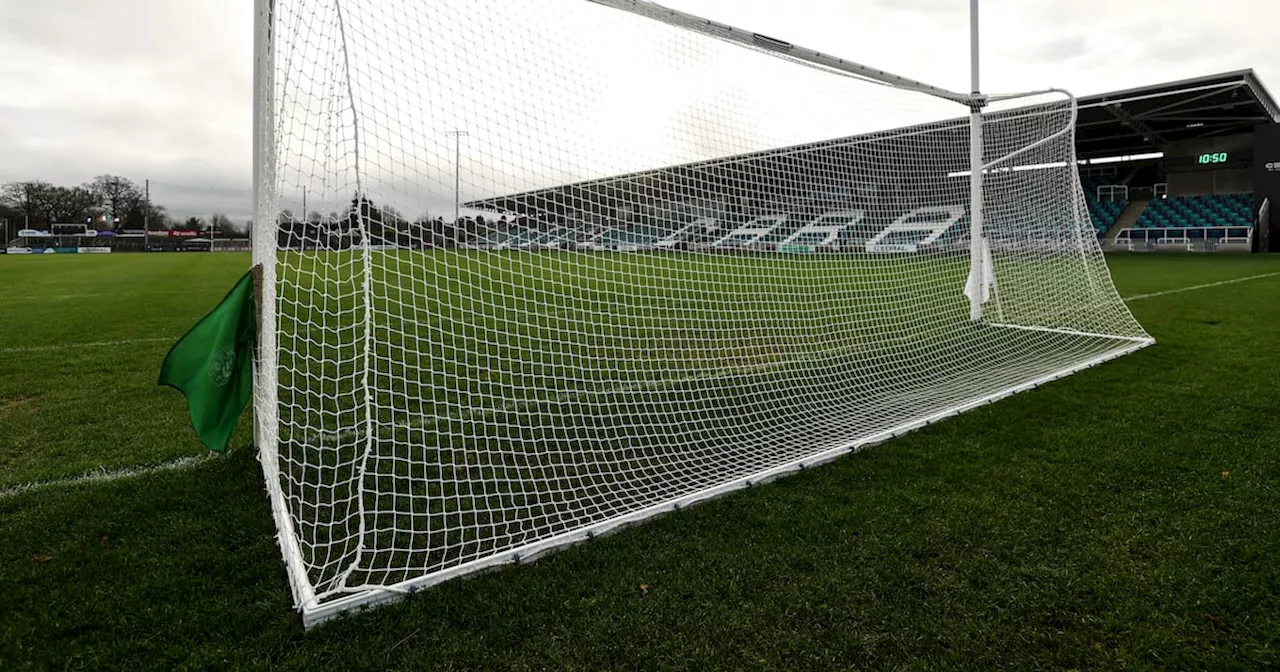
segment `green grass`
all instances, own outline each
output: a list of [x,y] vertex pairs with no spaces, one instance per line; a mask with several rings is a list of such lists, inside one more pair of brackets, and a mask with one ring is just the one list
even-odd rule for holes
[[[187,667],[471,669],[1010,668],[1256,669],[1280,665],[1280,528],[1280,435],[1273,391],[1280,374],[1273,343],[1280,312],[1280,276],[1133,301],[1132,310],[1160,345],[781,481],[689,509],[536,562],[429,589],[412,599],[305,633],[293,612],[263,488],[245,425],[238,430],[233,453],[195,467],[110,483],[40,489],[0,501],[0,669],[57,667],[134,669]],[[218,300],[248,262],[240,255],[121,255],[0,260],[0,487],[78,475],[95,467],[124,468],[200,454],[177,393],[154,386],[158,364],[172,341]],[[1280,271],[1280,257],[1134,256],[1110,258],[1121,294],[1127,296]],[[75,346],[119,340],[128,345]]]
[[[880,434],[1078,363],[1133,347],[1133,340],[975,326],[961,292],[969,259],[964,253],[908,255],[539,254],[435,250],[370,253],[371,274],[361,273],[366,256],[352,253],[284,254],[282,267],[280,445],[285,497],[306,510],[297,535],[310,586],[323,601],[372,586],[391,586],[525,546],[689,496]],[[1000,270],[1004,288],[992,312],[1026,323],[1137,337],[1143,333],[1109,291],[1101,303],[1080,274],[1080,256],[1008,255]],[[374,348],[365,354],[366,321],[372,324]],[[368,291],[372,309],[356,299]],[[374,395],[359,392],[366,378]]]
[[[161,254],[149,256],[135,255],[0,257],[0,399],[0,489],[25,483],[75,476],[96,468],[117,469],[162,462],[198,452],[201,446],[189,430],[183,398],[156,384],[160,363],[170,346],[226,293],[248,264],[248,255]],[[250,440],[249,432],[237,435],[241,444]]]

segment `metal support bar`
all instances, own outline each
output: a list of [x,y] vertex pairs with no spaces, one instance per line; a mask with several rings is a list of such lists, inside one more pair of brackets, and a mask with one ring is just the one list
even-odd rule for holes
[[1212,123],[1228,123],[1251,122],[1259,124],[1265,123],[1269,121],[1267,117],[1260,115],[1254,115],[1250,116],[1198,116],[1176,117],[1162,117],[1157,120],[1161,122],[1189,122],[1193,123],[1197,122],[1209,124]]
[[1241,132],[1241,130],[1238,126],[1232,125],[1222,125],[1224,126],[1209,127],[1204,130],[1193,137],[1193,139],[1199,139],[1211,137],[1227,133],[1232,133]]
[[1216,89],[1187,99],[1175,101],[1143,112],[1135,116],[1138,118],[1147,118],[1156,116],[1163,112],[1183,108],[1191,104],[1217,95],[1244,87],[1244,83],[1241,82]]
[[1125,125],[1129,126],[1139,133],[1162,150],[1169,144],[1168,140],[1141,120],[1130,114],[1118,102],[1107,106],[1105,109]]
[[855,76],[862,79],[916,91],[963,104],[969,104],[972,96],[947,90],[802,47],[776,38],[719,23],[694,15],[667,8],[648,0],[588,0],[593,3],[627,12],[727,41],[754,48],[777,52],[789,57]]

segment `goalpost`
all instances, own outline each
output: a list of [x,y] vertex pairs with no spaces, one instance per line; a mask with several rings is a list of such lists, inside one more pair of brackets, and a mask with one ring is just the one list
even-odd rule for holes
[[256,0],[253,263],[261,267],[259,352],[255,375],[255,437],[293,595],[307,625],[496,565],[521,562],[671,510],[783,476],[1152,344],[1116,294],[1085,208],[1074,151],[1075,100],[1059,89],[1003,96],[978,93],[977,0],[971,0],[973,91],[960,94],[642,0]]

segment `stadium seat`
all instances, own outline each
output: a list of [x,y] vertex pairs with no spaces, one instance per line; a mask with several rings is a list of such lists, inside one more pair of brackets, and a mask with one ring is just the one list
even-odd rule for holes
[[[1253,220],[1252,206],[1253,198],[1251,194],[1230,194],[1224,195],[1177,197],[1153,200],[1139,218],[1136,227],[1143,229],[1174,229],[1179,228],[1192,229],[1185,234],[1190,238],[1197,239],[1205,238],[1216,239],[1225,236],[1227,228],[1250,228]],[[1204,231],[1205,227],[1222,227]]]
[[1101,202],[1098,198],[1098,187],[1113,183],[1113,180],[1104,180],[1087,176],[1081,176],[1081,182],[1090,216],[1098,235],[1102,236],[1115,222],[1126,208],[1128,204],[1127,200]]

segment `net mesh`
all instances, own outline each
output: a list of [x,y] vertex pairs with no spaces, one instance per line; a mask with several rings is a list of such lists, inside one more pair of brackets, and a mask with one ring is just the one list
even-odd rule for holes
[[1072,139],[1073,101],[1050,96],[992,106],[983,118],[984,221],[990,264],[982,322],[970,321],[970,124],[962,105],[728,41],[703,25],[677,25],[581,0],[275,0],[264,109],[272,141],[260,151],[271,195],[261,232],[275,249],[277,399],[263,416],[276,425],[278,477],[269,476],[285,511],[294,580],[311,595],[304,609],[443,579],[493,561],[504,561],[821,459],[1118,354],[1148,341],[1113,289],[1078,184]]

